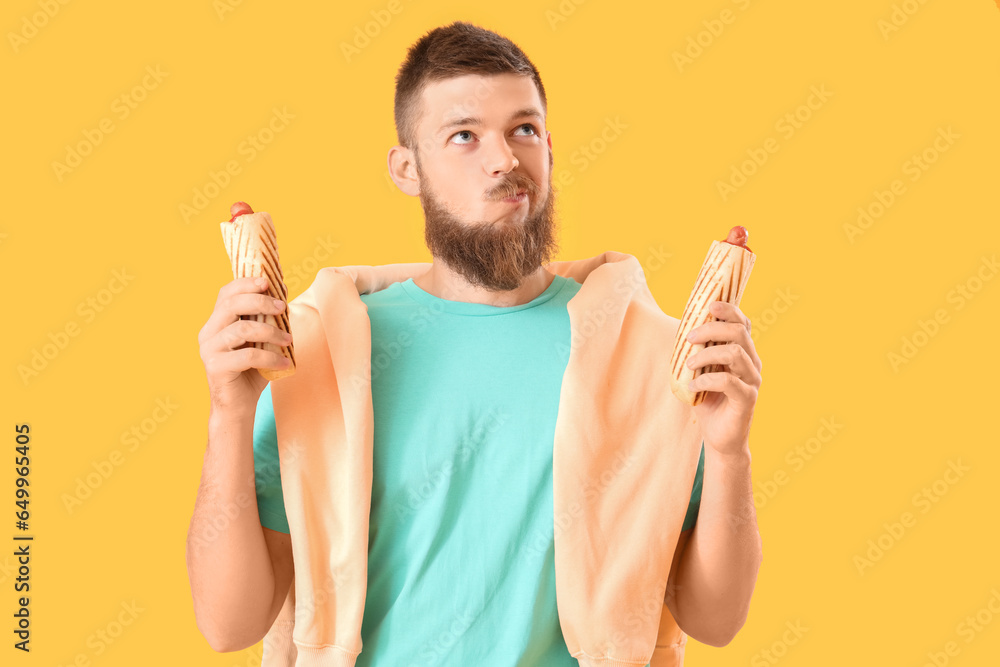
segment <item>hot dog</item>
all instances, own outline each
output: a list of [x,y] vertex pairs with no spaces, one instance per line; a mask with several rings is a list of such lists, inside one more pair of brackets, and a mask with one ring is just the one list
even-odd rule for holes
[[711,341],[707,343],[692,343],[686,339],[692,330],[705,323],[717,319],[710,314],[709,305],[718,300],[730,302],[738,307],[756,257],[747,246],[748,232],[743,226],[734,226],[723,241],[713,240],[686,305],[678,327],[670,359],[671,389],[678,399],[690,405],[698,405],[706,398],[707,391],[692,392],[687,386],[690,381],[703,373],[725,371],[723,366],[714,364],[693,369],[686,367],[687,360],[706,346],[716,344]]
[[[232,204],[230,221],[220,223],[227,254],[231,261],[234,278],[265,276],[268,280],[267,295],[285,301],[286,308],[276,316],[261,314],[240,317],[268,323],[291,335],[287,301],[287,289],[283,280],[274,225],[268,213],[264,212],[255,213],[245,201]],[[286,369],[275,369],[257,368],[262,376],[271,381],[293,374],[296,368],[293,345],[280,346],[270,343],[254,342],[253,347],[276,352],[290,359],[292,364]]]

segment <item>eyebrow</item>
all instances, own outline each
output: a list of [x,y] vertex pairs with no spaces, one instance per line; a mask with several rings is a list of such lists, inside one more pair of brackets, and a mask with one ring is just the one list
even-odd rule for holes
[[[439,128],[435,136],[439,136],[452,128],[465,125],[476,126],[483,124],[483,119],[476,117],[463,117],[449,122]],[[535,107],[527,107],[514,112],[509,119],[508,123],[524,118],[535,118],[540,124],[543,120],[543,116]]]

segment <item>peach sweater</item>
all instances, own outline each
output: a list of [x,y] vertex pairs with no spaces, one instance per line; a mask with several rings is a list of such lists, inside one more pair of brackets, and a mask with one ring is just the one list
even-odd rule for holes
[[[548,263],[547,271],[574,279],[583,286],[568,303],[572,340],[562,385],[553,446],[553,500],[557,610],[569,652],[585,667],[680,667],[687,638],[664,605],[667,577],[691,493],[702,441],[690,407],[671,394],[668,363],[679,320],[663,313],[649,290],[639,261],[631,255],[610,250],[592,258]],[[425,272],[429,262],[321,268],[311,286],[288,305],[297,361],[297,373],[271,383],[284,502],[291,536],[295,577],[283,608],[264,640],[263,667],[352,667],[362,647],[360,634],[365,603],[373,453],[373,416],[370,367],[370,322],[360,297]]]

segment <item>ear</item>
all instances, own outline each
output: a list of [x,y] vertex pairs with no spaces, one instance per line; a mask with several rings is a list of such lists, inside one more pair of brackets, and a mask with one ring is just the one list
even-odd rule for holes
[[551,131],[547,131],[547,143],[550,150],[552,149]]
[[397,145],[390,148],[387,158],[387,164],[390,177],[399,189],[404,193],[411,196],[418,196],[420,192],[420,185],[413,153],[410,149],[402,146]]

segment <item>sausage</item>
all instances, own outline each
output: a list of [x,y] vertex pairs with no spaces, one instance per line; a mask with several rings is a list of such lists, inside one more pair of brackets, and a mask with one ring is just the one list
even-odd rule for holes
[[229,222],[233,222],[237,216],[248,214],[252,214],[253,212],[252,208],[245,202],[240,201],[232,204],[230,211],[232,216]]
[[748,239],[748,232],[744,226],[734,226],[729,232],[724,242],[744,248],[748,251],[753,252],[747,247],[746,243]]

